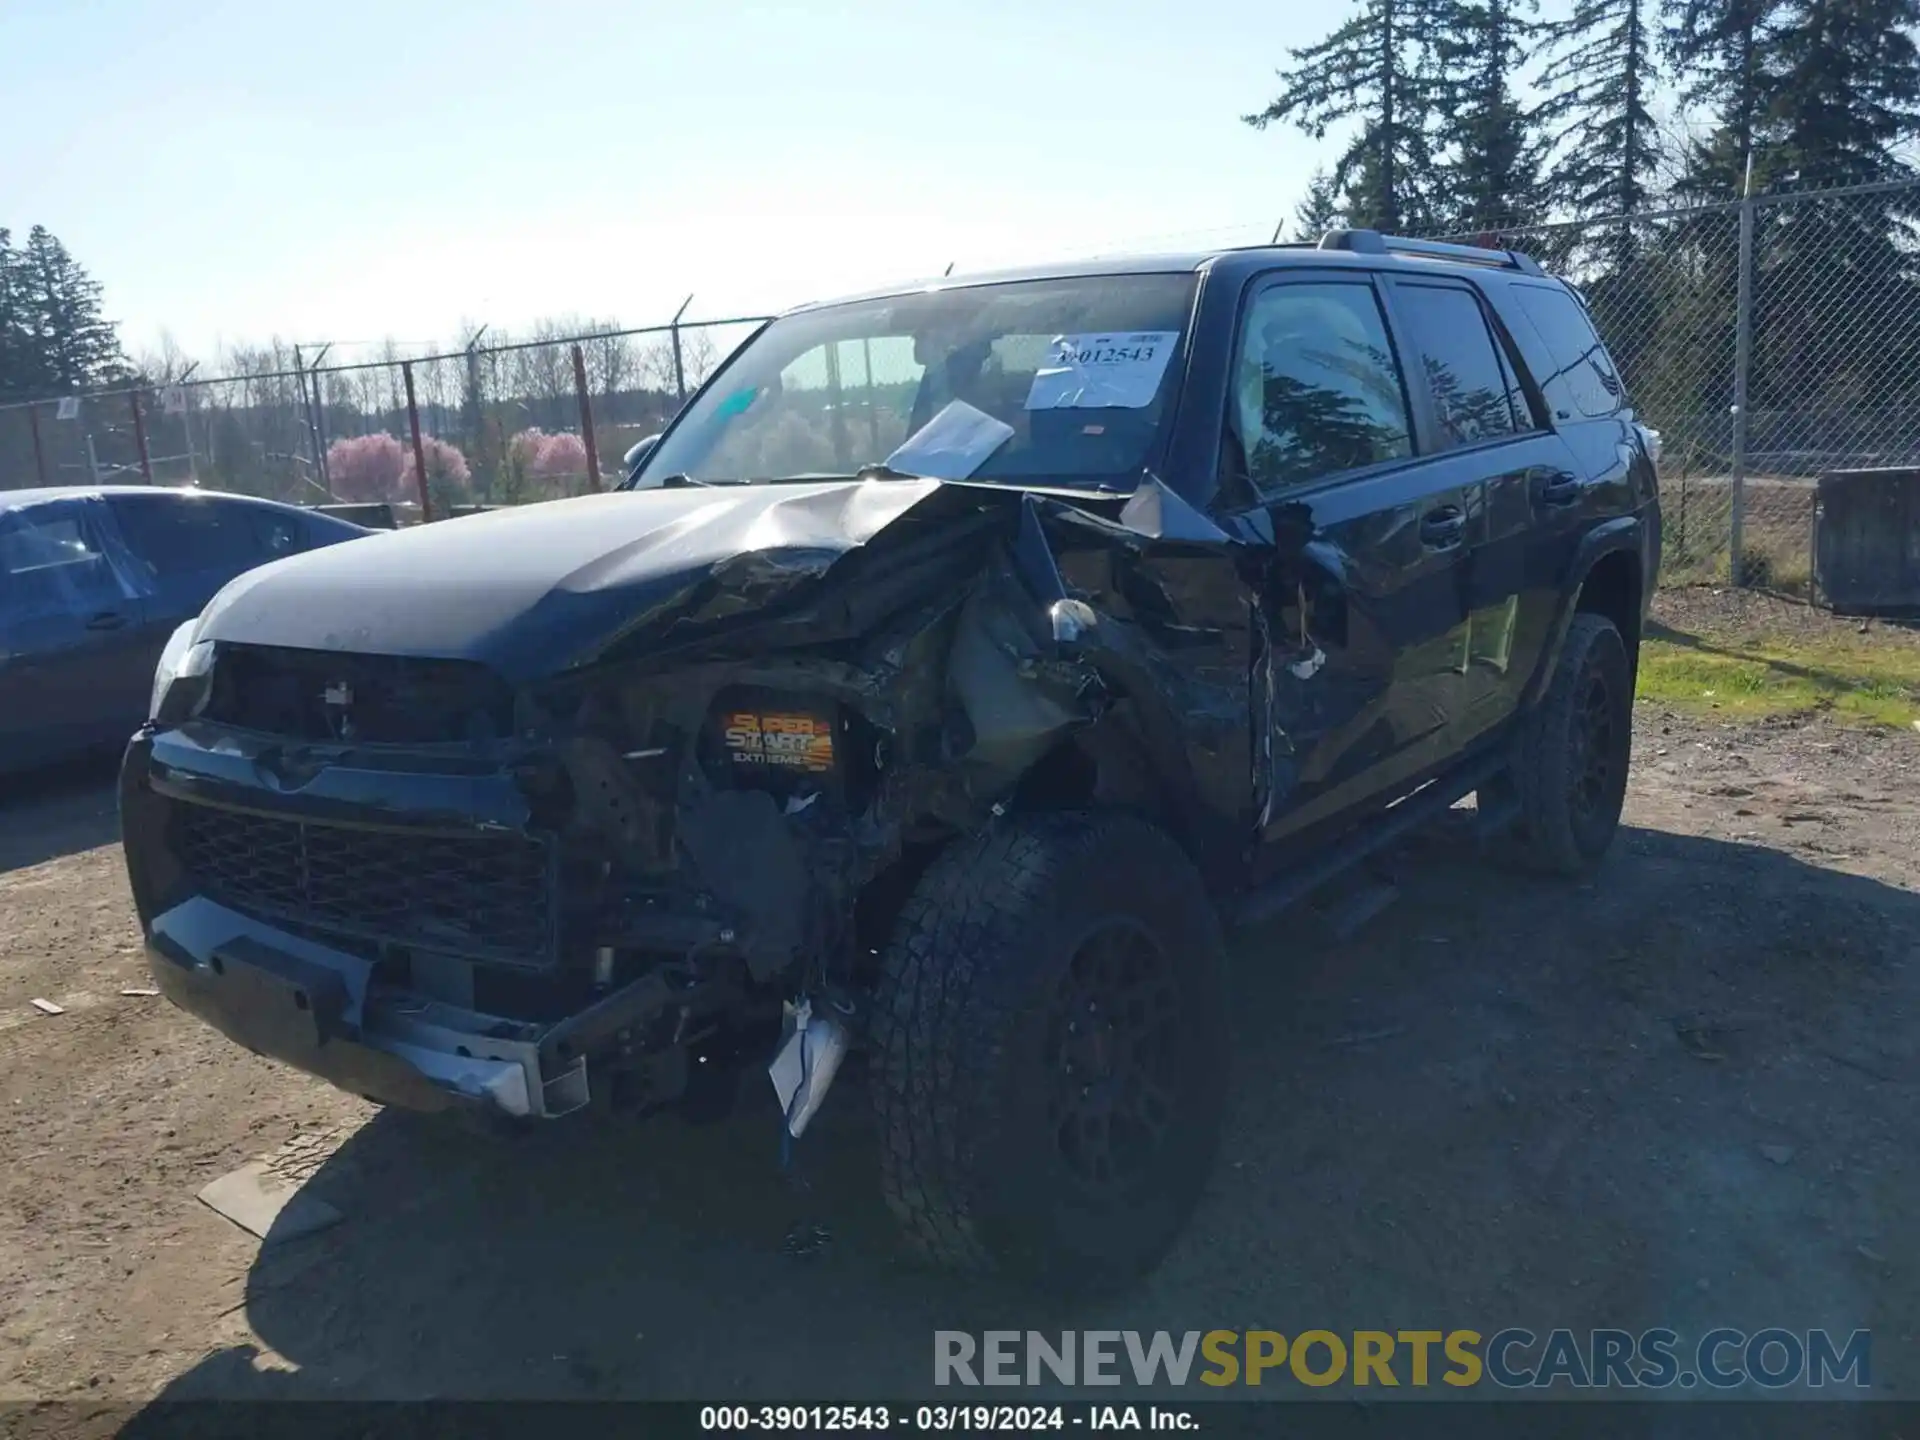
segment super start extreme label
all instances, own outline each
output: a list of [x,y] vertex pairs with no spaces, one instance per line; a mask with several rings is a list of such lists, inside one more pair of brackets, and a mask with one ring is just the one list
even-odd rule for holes
[[723,741],[732,763],[773,767],[819,774],[832,769],[834,758],[831,718],[792,712],[733,711],[724,716]]

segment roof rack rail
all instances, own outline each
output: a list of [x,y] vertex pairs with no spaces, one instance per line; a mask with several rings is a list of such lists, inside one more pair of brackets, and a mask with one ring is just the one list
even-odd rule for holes
[[1519,251],[1386,235],[1372,229],[1338,229],[1325,232],[1317,248],[1363,254],[1384,255],[1393,254],[1512,269],[1531,275],[1543,275],[1544,271],[1533,258]]

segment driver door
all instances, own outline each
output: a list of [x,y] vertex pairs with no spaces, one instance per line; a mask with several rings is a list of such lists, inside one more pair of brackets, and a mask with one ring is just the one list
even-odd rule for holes
[[1464,566],[1484,517],[1483,488],[1467,471],[1427,458],[1424,392],[1408,385],[1385,288],[1367,273],[1290,271],[1256,282],[1242,305],[1223,466],[1237,491],[1259,497],[1247,520],[1276,538],[1258,582],[1266,634],[1254,740],[1269,757],[1258,819],[1261,838],[1274,843],[1370,800],[1387,801],[1448,752],[1454,723],[1467,703],[1459,660],[1468,633]]
[[98,525],[97,500],[70,499],[41,504],[0,519],[0,744],[8,768],[128,736],[143,717],[153,674],[140,638],[145,607],[110,561]]

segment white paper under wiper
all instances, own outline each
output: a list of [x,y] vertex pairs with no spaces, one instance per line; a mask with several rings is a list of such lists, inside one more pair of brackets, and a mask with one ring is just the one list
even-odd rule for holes
[[929,478],[957,480],[969,478],[990,456],[1016,434],[1012,427],[958,398],[947,405],[886,458],[885,463],[890,469]]

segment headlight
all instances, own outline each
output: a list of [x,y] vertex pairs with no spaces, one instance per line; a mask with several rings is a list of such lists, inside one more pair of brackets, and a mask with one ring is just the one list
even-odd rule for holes
[[157,665],[149,705],[149,719],[157,719],[170,689],[176,680],[200,678],[208,674],[212,665],[214,647],[211,641],[195,642],[194,636],[200,621],[196,619],[184,623],[173,632],[163,650]]

